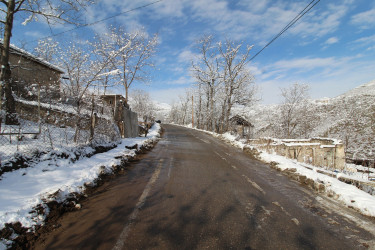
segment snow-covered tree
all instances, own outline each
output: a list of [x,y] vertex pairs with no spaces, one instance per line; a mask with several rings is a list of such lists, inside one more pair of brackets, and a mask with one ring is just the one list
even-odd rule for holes
[[222,125],[222,131],[224,132],[228,130],[231,111],[234,104],[249,105],[254,99],[255,89],[253,84],[254,78],[250,72],[248,67],[246,67],[249,60],[250,51],[253,47],[248,45],[244,51],[241,50],[243,44],[234,42],[227,39],[223,45],[220,41],[218,44],[221,58],[220,62],[222,65],[222,88],[223,92],[222,99],[222,112],[220,122]]
[[301,119],[303,119],[300,114],[301,104],[307,100],[308,96],[309,86],[306,84],[302,84],[296,83],[286,88],[281,88],[281,95],[283,98],[283,102],[281,108],[281,117],[282,121],[281,122],[283,126],[285,132],[284,137],[291,138],[297,126],[301,123]]
[[220,53],[218,49],[214,44],[213,36],[205,36],[198,40],[196,45],[199,53],[199,57],[195,59],[192,63],[191,73],[197,82],[201,87],[205,93],[206,101],[205,99],[206,113],[206,118],[205,125],[208,130],[214,130],[215,95],[217,91],[220,81],[220,70],[219,55]]
[[90,0],[0,0],[0,10],[2,13],[0,21],[4,28],[1,52],[1,70],[0,81],[1,85],[0,90],[0,97],[4,96],[2,92],[4,89],[6,115],[5,122],[8,124],[15,124],[19,122],[16,116],[14,99],[12,93],[12,89],[11,72],[9,62],[9,57],[10,41],[12,33],[14,19],[18,16],[25,19],[23,23],[24,25],[33,20],[37,20],[40,18],[44,19],[47,23],[52,24],[58,22],[66,22],[73,23],[78,22],[79,17],[76,13],[83,7],[93,2]]
[[[76,110],[77,115],[75,141],[77,141],[81,127],[80,120],[79,118],[82,112],[83,105],[88,95],[88,89],[104,75],[111,75],[102,71],[106,69],[113,58],[122,53],[130,47],[130,42],[127,43],[116,51],[113,52],[112,57],[110,57],[105,61],[95,61],[91,59],[89,51],[87,48],[83,48],[82,45],[71,43],[69,47],[61,51],[61,55],[59,59],[59,64],[66,72],[67,76],[64,82],[64,86],[65,94],[69,96],[72,100],[72,103]],[[91,95],[89,99],[93,98]]]
[[[143,31],[127,32],[122,28],[111,28],[110,32],[106,34],[98,36],[98,42],[94,44],[96,48],[95,51],[104,58],[111,58],[109,67],[113,70],[117,70],[119,80],[113,84],[120,84],[124,86],[126,100],[128,100],[129,89],[134,82],[147,82],[150,74],[150,71],[154,66],[152,58],[156,52],[156,48],[158,44],[158,37],[156,34],[150,38],[147,33]],[[121,53],[114,56],[113,55],[117,50],[129,42],[131,45]]]
[[224,43],[220,42],[216,43],[213,36],[205,36],[197,42],[198,57],[193,60],[191,70],[192,75],[197,82],[196,98],[197,102],[196,109],[197,124],[200,128],[204,127],[209,130],[215,130],[219,132],[224,132],[228,130],[231,112],[234,104],[249,105],[254,99],[255,90],[253,78],[248,66],[251,46],[244,48],[242,43],[237,43],[227,39]]
[[55,62],[56,57],[60,51],[59,43],[51,38],[46,38],[48,39],[39,40],[37,45],[34,49],[34,53],[37,57],[41,58],[46,61],[51,63],[55,63],[56,61]]
[[137,89],[130,92],[130,99],[129,101],[131,105],[132,110],[136,112],[140,118],[141,117],[144,121],[148,121],[152,119],[154,117],[155,113],[155,108],[150,96],[148,92],[147,92],[143,90]]

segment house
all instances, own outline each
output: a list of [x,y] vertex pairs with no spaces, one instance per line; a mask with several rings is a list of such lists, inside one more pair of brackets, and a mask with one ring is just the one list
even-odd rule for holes
[[242,117],[238,115],[236,115],[229,119],[231,132],[232,131],[238,134],[242,137],[252,138],[252,129],[254,126],[249,122]]
[[101,95],[101,98],[105,105],[109,106],[113,108],[114,108],[118,105],[122,105],[126,107],[126,108],[130,108],[129,107],[124,96],[120,94],[104,94],[106,95]]
[[100,95],[103,102],[103,106],[109,107],[111,114],[119,129],[122,137],[124,138],[137,137],[138,135],[138,118],[137,113],[131,111],[127,103],[125,98],[121,95],[117,94],[109,94],[105,95]]
[[[13,82],[13,93],[22,98],[29,100],[38,100],[38,92],[40,95],[41,99],[60,99],[60,83],[61,76],[64,72],[62,69],[28,52],[13,45],[10,45],[10,51],[9,60]],[[3,44],[0,39],[0,53]]]

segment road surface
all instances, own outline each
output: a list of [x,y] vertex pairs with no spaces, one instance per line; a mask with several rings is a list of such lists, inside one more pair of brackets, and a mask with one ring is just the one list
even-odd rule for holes
[[65,214],[58,222],[56,229],[42,236],[35,246],[36,249],[267,249],[364,249],[374,244],[374,220],[361,216],[354,212],[325,197],[321,196],[293,181],[263,163],[252,159],[241,151],[205,133],[176,126],[164,125],[165,133],[153,150],[143,156],[141,160],[131,165],[126,173],[99,187],[96,192],[83,202],[81,210]]

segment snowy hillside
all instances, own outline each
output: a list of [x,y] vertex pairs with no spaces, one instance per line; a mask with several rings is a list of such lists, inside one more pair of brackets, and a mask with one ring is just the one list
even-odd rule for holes
[[[340,139],[347,147],[347,156],[353,158],[374,158],[375,140],[374,136],[375,130],[375,80],[359,86],[341,95],[334,98],[327,98],[319,100],[310,100],[305,111],[304,116],[306,123],[305,133],[301,132],[299,137],[330,137]],[[280,137],[281,125],[281,105],[258,105],[253,107],[245,108],[236,107],[233,114],[239,114],[247,118],[254,126],[254,137],[263,137],[267,136],[274,137]]]
[[375,96],[375,80],[374,80],[364,84],[363,84],[335,98],[341,98],[354,96],[365,95],[371,96]]
[[160,121],[165,122],[168,120],[169,114],[171,110],[171,106],[170,105],[166,103],[162,103],[154,101],[153,103],[155,110],[155,116],[156,120],[162,120]]

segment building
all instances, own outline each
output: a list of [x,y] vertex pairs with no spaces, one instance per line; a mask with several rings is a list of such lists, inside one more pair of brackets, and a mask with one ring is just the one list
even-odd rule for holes
[[105,106],[110,107],[110,112],[120,131],[122,137],[126,138],[133,137],[137,137],[139,132],[138,127],[138,118],[137,113],[131,111],[127,103],[125,98],[121,95],[117,94],[109,94],[105,95],[102,95],[101,98],[103,102],[103,107]]
[[[19,97],[29,100],[38,100],[38,94],[40,94],[42,100],[47,98],[50,99],[60,99],[60,92],[61,76],[64,72],[62,69],[28,52],[13,45],[10,45],[10,51],[9,60],[13,82],[14,83],[12,87],[13,93]],[[2,42],[0,39],[0,51],[2,47]]]
[[240,135],[241,137],[245,138],[251,138],[252,136],[252,131],[254,126],[249,122],[242,117],[238,115],[236,115],[229,119],[230,125],[230,130]]
[[263,138],[259,139],[249,140],[250,145],[270,153],[275,153],[282,156],[302,162],[310,164],[315,166],[326,167],[330,169],[337,169],[342,170],[345,166],[345,155],[344,146],[341,141],[335,139],[327,138],[296,139],[282,139]]

